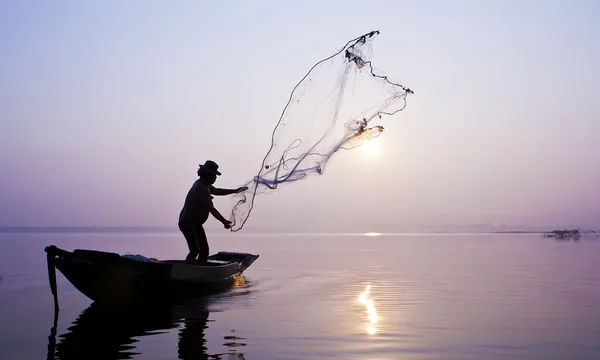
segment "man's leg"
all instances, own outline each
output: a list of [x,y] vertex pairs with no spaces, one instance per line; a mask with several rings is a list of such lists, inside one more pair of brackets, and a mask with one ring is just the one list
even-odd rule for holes
[[183,234],[185,238],[188,245],[189,252],[184,261],[188,264],[194,264],[199,252],[195,234],[194,226],[186,224],[179,224],[179,229]]
[[194,227],[198,247],[199,253],[198,257],[197,264],[202,265],[206,264],[209,254],[209,247],[206,235],[202,225],[198,225]]

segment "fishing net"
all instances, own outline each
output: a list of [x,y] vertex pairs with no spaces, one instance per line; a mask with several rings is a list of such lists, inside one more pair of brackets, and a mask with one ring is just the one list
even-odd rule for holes
[[234,196],[234,204],[230,218],[233,224],[230,230],[237,231],[242,229],[252,210],[257,195],[274,191],[284,184],[292,183],[306,178],[312,174],[323,174],[325,166],[334,154],[342,150],[349,150],[357,147],[381,134],[384,126],[372,124],[373,120],[380,120],[384,116],[390,116],[404,109],[406,105],[406,96],[414,92],[398,83],[392,81],[371,63],[372,44],[379,32],[374,31],[347,42],[341,50],[315,64],[293,89],[271,136],[271,145],[262,162],[257,174],[245,184],[249,189]]

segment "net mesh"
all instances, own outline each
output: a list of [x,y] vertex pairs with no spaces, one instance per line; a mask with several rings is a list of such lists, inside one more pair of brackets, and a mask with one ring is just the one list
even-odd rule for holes
[[240,231],[248,219],[258,195],[274,191],[284,184],[302,180],[313,174],[323,174],[327,162],[339,151],[353,149],[380,135],[385,128],[373,122],[395,114],[405,108],[407,95],[414,92],[408,88],[391,80],[380,70],[376,70],[371,62],[373,40],[380,34],[377,30],[348,41],[338,52],[314,64],[304,77],[294,87],[277,123],[272,132],[270,148],[264,157],[257,174],[244,184],[249,189],[233,196],[234,203],[230,217],[232,231]]

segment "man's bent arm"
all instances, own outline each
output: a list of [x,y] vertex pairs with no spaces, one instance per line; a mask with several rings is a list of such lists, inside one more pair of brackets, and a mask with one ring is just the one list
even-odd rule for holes
[[211,214],[218,220],[223,223],[227,222],[228,220],[225,219],[218,211],[215,207],[212,207],[212,209],[210,211]]

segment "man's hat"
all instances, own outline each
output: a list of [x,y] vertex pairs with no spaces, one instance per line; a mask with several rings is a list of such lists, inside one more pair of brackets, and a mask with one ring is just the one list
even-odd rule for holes
[[219,165],[218,167],[217,163],[211,160],[207,160],[204,165],[199,165],[200,168],[198,168],[202,171],[215,174],[217,175],[221,175],[221,174],[218,170]]

